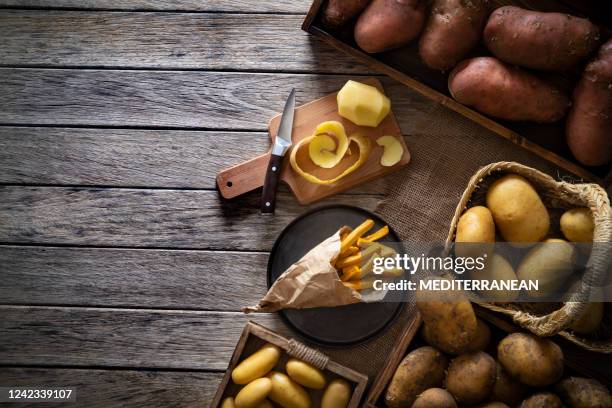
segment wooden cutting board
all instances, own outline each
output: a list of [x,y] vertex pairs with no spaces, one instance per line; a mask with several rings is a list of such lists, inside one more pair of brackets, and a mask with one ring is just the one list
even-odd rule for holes
[[[290,152],[286,152],[280,178],[288,185],[300,204],[309,204],[397,170],[408,164],[410,160],[410,154],[406,146],[392,108],[390,113],[377,128],[358,126],[338,115],[336,96],[336,92],[295,109],[292,137],[294,147],[301,139],[313,134],[318,124],[325,121],[334,120],[342,123],[348,135],[359,132],[371,138],[373,148],[367,161],[358,169],[333,185],[318,185],[308,182],[291,168],[289,161]],[[265,174],[270,155],[270,150],[265,154],[222,171],[217,176],[217,184],[223,197],[229,199],[263,186]],[[352,154],[344,157],[338,166],[332,169],[324,169],[315,165],[309,158],[307,145],[303,146],[296,155],[302,169],[322,179],[330,179],[342,172],[358,159],[359,154],[358,145],[351,143]],[[397,137],[404,147],[404,153],[400,162],[390,168],[379,165],[383,149],[376,144],[376,140],[383,135],[391,135]],[[281,118],[279,114],[270,120],[268,127],[272,142],[277,134]],[[383,90],[381,82],[374,78],[358,80]]]

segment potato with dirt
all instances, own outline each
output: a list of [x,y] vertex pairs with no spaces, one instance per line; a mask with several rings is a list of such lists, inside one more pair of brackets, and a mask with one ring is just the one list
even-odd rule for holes
[[426,65],[433,69],[444,71],[451,69],[466,56],[468,52],[474,48],[480,39],[488,12],[488,0],[435,0],[419,42],[419,54]]
[[466,60],[458,64],[449,76],[448,83],[449,92],[454,99],[483,113],[494,117],[511,121],[532,121],[540,123],[548,123],[555,122],[564,117],[570,105],[568,97],[555,87],[541,80],[532,74],[491,57],[478,57]]
[[519,406],[519,408],[565,408],[565,406],[559,398],[558,396],[550,392],[538,392],[523,401]]
[[556,386],[556,391],[563,400],[568,404],[570,408],[608,408],[612,407],[612,397],[608,389],[598,381],[594,379],[578,377],[569,377],[559,382]]
[[583,164],[592,166],[603,165],[612,161],[612,40],[608,40],[600,49],[596,58],[587,65],[578,84],[574,90],[573,97],[573,105],[568,117],[566,125],[566,136],[569,147],[576,159]]
[[458,403],[462,406],[471,406],[479,403],[485,401],[492,391],[496,378],[496,362],[491,356],[484,352],[477,352],[464,354],[452,360],[449,366],[445,382],[446,389],[450,392]]
[[357,21],[354,32],[355,41],[361,49],[369,53],[378,53],[407,45],[419,35],[423,27],[426,16],[426,0],[373,0],[363,12]]
[[498,401],[513,407],[519,404],[526,395],[529,388],[512,377],[504,370],[500,363],[496,363],[496,378],[490,398],[491,400]]
[[538,387],[542,387],[550,385],[558,381],[563,374],[564,362],[563,352],[559,346],[551,340],[538,337],[528,333],[513,333],[502,339],[498,345],[498,358],[500,363],[507,372],[514,378],[526,385]]
[[364,10],[371,0],[329,0],[323,9],[322,20],[323,25],[327,28],[334,29],[341,27]]
[[405,356],[396,370],[387,389],[385,396],[385,401],[388,408],[409,408],[421,393],[430,388],[438,387],[442,385],[445,373],[448,366],[448,359],[439,351],[432,347],[426,346],[415,349]]
[[542,12],[529,10],[514,6],[505,6],[497,9],[491,13],[484,30],[484,42],[488,49],[498,58],[507,63],[539,70],[548,70],[563,71],[575,66],[595,50],[601,41],[598,27],[586,19],[555,12]]
[[430,388],[418,396],[411,408],[457,408],[457,405],[452,395],[447,391],[443,389],[439,388]]

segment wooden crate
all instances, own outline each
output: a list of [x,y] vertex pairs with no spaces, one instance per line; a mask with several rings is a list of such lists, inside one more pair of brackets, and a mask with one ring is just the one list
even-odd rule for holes
[[[231,372],[237,364],[267,343],[271,343],[281,348],[284,352],[274,370],[285,372],[284,365],[296,347],[304,348],[304,345],[294,340],[287,339],[253,322],[248,322],[245,327],[237,344],[225,374],[211,403],[210,408],[217,408],[225,397],[235,396],[242,387],[233,383],[231,379]],[[327,379],[342,378],[348,381],[352,388],[353,392],[347,408],[354,408],[361,407],[360,403],[368,381],[368,377],[356,371],[328,359],[324,372]],[[323,390],[308,390],[312,398],[313,403],[312,408],[318,408]],[[322,355],[318,351],[311,349],[308,351]]]
[[[579,163],[572,155],[565,141],[564,120],[551,124],[540,124],[529,122],[509,122],[489,117],[457,102],[451,97],[447,87],[447,74],[429,68],[422,63],[418,53],[418,41],[414,41],[406,47],[378,54],[367,54],[359,49],[352,36],[354,22],[345,27],[335,31],[326,30],[320,22],[320,13],[326,0],[314,0],[302,26],[304,30],[364,63],[372,68],[397,80],[430,99],[439,103],[457,112],[478,123],[499,135],[548,160],[558,166],[586,180],[608,185],[612,182],[612,172],[610,166],[586,167]],[[609,20],[610,16],[595,7],[592,1],[568,0],[491,0],[491,8],[513,4],[521,7],[543,11],[557,11],[590,18],[601,27],[604,38],[610,36],[612,25]],[[576,69],[571,72],[555,73],[548,73],[546,78],[570,94],[581,73],[581,69]],[[480,55],[491,55],[481,43],[468,57]],[[599,7],[605,8],[604,2],[600,2]]]
[[[425,344],[417,335],[422,323],[421,319],[417,312],[415,319],[407,325],[405,330],[399,341],[391,352],[383,369],[375,379],[365,399],[365,407],[372,408],[385,408],[384,397],[386,390],[395,371],[406,354],[413,349]],[[575,346],[561,338],[556,337],[552,339],[563,349],[566,368],[566,373],[574,373],[578,375],[594,378],[612,388],[612,378],[608,373],[604,373],[594,370],[593,367],[602,366],[602,359],[612,362],[610,357],[594,353],[590,353]],[[490,311],[474,304],[476,315],[487,323],[491,329],[493,341],[498,341],[507,334],[520,331],[525,331]],[[486,350],[492,355],[492,350]]]

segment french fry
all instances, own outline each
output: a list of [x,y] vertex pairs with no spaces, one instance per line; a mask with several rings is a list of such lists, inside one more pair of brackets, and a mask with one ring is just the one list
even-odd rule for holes
[[381,228],[374,233],[372,234],[358,239],[358,244],[369,243],[379,240],[389,234],[389,228],[386,224],[385,226]]
[[340,254],[342,255],[346,252],[348,248],[354,245],[361,236],[373,227],[374,221],[368,218],[367,220],[350,232],[341,242]]
[[342,275],[341,280],[344,281],[348,281],[352,280],[356,277],[360,277],[360,270],[359,266],[355,265],[342,269]]
[[352,246],[347,249],[346,254],[348,256],[354,255],[360,251],[360,248],[357,246]]
[[342,269],[350,266],[357,265],[360,263],[362,258],[361,253],[357,253],[357,254],[350,256],[338,259],[336,263],[336,268]]

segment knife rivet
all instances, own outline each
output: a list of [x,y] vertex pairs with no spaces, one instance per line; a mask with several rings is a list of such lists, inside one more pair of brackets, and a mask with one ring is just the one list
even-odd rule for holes
[[277,170],[276,166],[273,166],[271,170],[274,172]]
[[265,204],[268,208],[271,204],[270,202],[266,202]]

